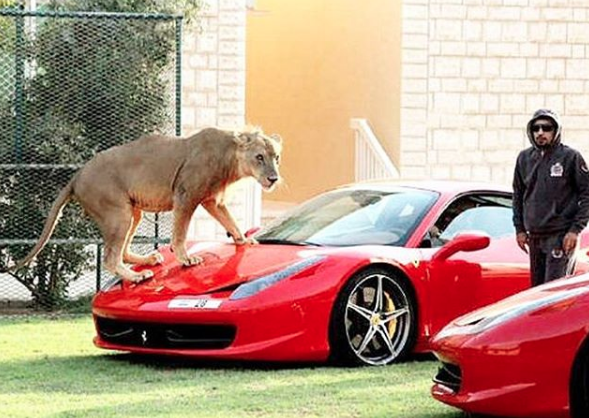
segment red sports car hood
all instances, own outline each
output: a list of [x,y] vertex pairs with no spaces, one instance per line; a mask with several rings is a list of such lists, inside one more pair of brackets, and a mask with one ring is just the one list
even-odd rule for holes
[[153,278],[137,285],[135,289],[146,292],[156,291],[160,294],[172,293],[177,294],[202,294],[235,287],[242,283],[282,270],[300,261],[319,255],[324,251],[310,247],[283,245],[248,245],[240,246],[215,242],[201,242],[187,245],[189,255],[197,254],[205,260],[202,264],[189,267],[181,266],[168,248],[161,250],[164,259],[164,264],[154,267],[148,267],[155,273]]
[[477,323],[486,318],[497,317],[501,315],[520,310],[529,306],[538,309],[576,297],[589,294],[589,272],[581,275],[564,279],[560,279],[537,287],[532,288],[514,295],[503,300],[474,311],[461,317],[453,321],[453,325],[462,326],[466,326]]

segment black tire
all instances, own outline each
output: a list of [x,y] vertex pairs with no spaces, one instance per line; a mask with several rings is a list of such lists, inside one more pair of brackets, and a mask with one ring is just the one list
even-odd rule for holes
[[577,355],[573,364],[571,375],[569,392],[570,400],[571,418],[584,418],[589,417],[589,340],[586,340],[582,345]]
[[331,360],[338,364],[350,366],[371,365],[384,365],[400,361],[408,355],[415,344],[416,322],[416,306],[411,289],[403,279],[383,268],[372,267],[358,273],[344,286],[337,299],[332,312],[330,324],[329,337],[331,352]]

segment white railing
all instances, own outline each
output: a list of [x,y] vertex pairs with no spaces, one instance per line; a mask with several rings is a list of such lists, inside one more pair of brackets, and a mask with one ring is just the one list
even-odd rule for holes
[[244,190],[243,202],[244,206],[244,218],[243,222],[244,228],[244,233],[249,229],[253,227],[257,227],[261,226],[262,216],[262,188],[257,182],[250,178],[245,185]]
[[399,178],[399,172],[382,146],[380,142],[371,129],[366,119],[354,118],[350,120],[350,127],[354,130],[355,140],[355,180],[360,181],[387,178]]

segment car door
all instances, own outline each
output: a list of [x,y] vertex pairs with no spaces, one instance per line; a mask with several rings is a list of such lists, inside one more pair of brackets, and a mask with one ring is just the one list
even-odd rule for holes
[[[496,301],[529,287],[529,258],[517,245],[515,239],[515,232],[512,222],[511,196],[507,194],[480,192],[466,194],[459,196],[449,204],[432,226],[424,239],[424,247],[430,246],[431,258],[429,265],[428,299],[430,324],[432,334],[456,317],[477,308]],[[436,258],[435,254],[443,248],[450,248],[455,240],[468,234],[477,235],[485,235],[490,238],[489,245],[484,248],[471,251],[458,251],[447,257]]]

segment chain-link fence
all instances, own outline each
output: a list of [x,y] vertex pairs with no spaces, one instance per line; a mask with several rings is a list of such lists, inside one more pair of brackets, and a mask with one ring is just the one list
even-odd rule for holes
[[[144,134],[156,132],[179,135],[180,123],[180,84],[181,16],[153,14],[48,12],[32,12],[13,9],[0,11],[0,266],[9,265],[26,255],[40,236],[49,208],[75,171],[99,151],[136,139]],[[51,240],[31,265],[16,272],[0,275],[0,313],[19,308],[62,309],[76,299],[93,294],[105,273],[101,268],[101,238],[96,227],[77,204],[70,203],[65,209]],[[170,222],[168,215],[147,217],[138,232],[135,246],[152,247],[169,240]]]

